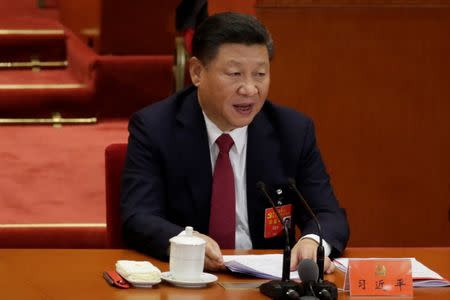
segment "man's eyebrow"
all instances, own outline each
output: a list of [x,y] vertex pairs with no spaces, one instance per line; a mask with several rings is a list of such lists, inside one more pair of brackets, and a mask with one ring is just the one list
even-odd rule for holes
[[230,65],[242,65],[242,63],[236,60],[232,59],[233,60],[230,60],[225,64]]

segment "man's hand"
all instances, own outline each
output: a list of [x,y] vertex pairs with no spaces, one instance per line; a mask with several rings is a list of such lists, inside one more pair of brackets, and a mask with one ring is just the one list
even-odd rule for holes
[[[291,251],[291,271],[295,271],[298,267],[301,260],[306,259],[311,259],[316,261],[317,252],[318,244],[315,240],[307,238],[298,241]],[[325,257],[324,266],[324,271],[326,274],[330,274],[334,272],[335,266],[333,262],[328,258],[330,257]]]
[[222,271],[226,269],[223,260],[222,254],[219,246],[216,241],[208,236],[195,231],[193,235],[202,239],[206,241],[205,256],[205,270],[212,271]]

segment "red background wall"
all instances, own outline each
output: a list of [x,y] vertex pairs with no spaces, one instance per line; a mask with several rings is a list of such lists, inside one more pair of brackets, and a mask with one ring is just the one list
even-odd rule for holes
[[417,0],[389,1],[365,0],[352,1],[338,0],[328,1],[300,0],[294,1],[258,0],[257,15],[270,30],[275,42],[275,55],[271,70],[272,76],[270,98],[307,113],[315,120],[319,143],[339,199],[347,211],[351,227],[350,244],[354,246],[427,246],[450,245],[450,84],[450,1]]

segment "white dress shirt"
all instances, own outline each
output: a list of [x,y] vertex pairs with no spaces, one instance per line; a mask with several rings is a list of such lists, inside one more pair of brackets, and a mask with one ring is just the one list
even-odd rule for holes
[[[252,244],[249,231],[248,220],[246,182],[246,164],[247,148],[248,126],[237,128],[229,132],[223,132],[203,113],[206,125],[209,143],[212,171],[214,174],[214,169],[219,150],[218,146],[215,142],[219,136],[225,133],[229,134],[235,143],[230,150],[229,155],[230,160],[234,173],[236,208],[235,249],[252,249]],[[324,240],[323,241],[326,256],[329,256],[332,247]],[[301,239],[310,238],[319,243],[319,236],[313,234],[309,234],[302,237]]]
[[213,174],[217,157],[219,153],[219,149],[215,141],[224,133],[228,133],[234,141],[234,144],[231,148],[229,154],[230,161],[233,169],[235,189],[236,209],[235,247],[237,249],[252,249],[252,243],[250,238],[248,222],[246,183],[246,169],[247,137],[247,132],[248,126],[237,128],[229,132],[223,132],[203,113],[205,120],[208,136],[212,169]]

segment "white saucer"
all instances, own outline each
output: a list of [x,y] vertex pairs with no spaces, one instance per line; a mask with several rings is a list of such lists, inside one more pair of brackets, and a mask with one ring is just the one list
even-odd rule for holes
[[152,288],[154,284],[155,285],[159,284],[161,281],[162,280],[148,282],[138,281],[133,281],[127,280],[133,287],[140,288]]
[[164,272],[161,274],[161,278],[175,286],[187,288],[199,288],[204,287],[208,284],[212,283],[218,280],[218,277],[212,274],[208,273],[202,273],[200,279],[194,281],[178,280],[175,278],[173,276],[170,272]]

